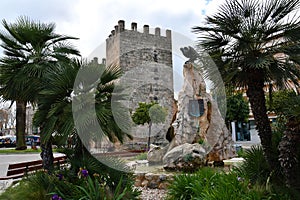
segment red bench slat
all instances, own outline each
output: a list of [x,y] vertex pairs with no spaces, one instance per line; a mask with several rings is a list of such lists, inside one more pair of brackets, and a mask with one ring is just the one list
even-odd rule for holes
[[[25,162],[19,163],[9,164],[7,175],[4,177],[0,177],[0,180],[4,180],[21,178],[27,173],[33,172],[39,170],[40,170],[44,167],[42,165],[42,160],[36,160],[34,161]],[[66,163],[66,156],[62,156],[58,157],[55,157],[53,162],[54,166],[58,164],[60,165]]]

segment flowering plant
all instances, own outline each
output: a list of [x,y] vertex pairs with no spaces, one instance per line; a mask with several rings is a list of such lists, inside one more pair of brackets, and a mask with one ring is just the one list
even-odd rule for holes
[[53,194],[51,199],[54,200],[64,200],[57,194]]
[[81,178],[83,177],[84,178],[88,177],[89,173],[88,175],[88,170],[84,169],[85,168],[80,168],[79,172],[78,173],[78,177]]

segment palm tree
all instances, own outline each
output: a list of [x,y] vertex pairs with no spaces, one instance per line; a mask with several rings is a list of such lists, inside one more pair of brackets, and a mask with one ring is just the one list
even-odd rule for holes
[[[61,65],[61,70],[48,76],[44,81],[47,82],[46,86],[39,94],[38,109],[34,116],[34,125],[44,127],[44,132],[45,140],[51,144],[54,138],[52,134],[55,134],[56,142],[59,146],[64,146],[67,142],[69,138],[73,136],[77,142],[75,146],[75,155],[71,155],[78,160],[82,159],[83,155],[89,155],[87,151],[89,142],[93,138],[103,138],[103,134],[108,137],[111,142],[118,140],[123,142],[125,136],[132,137],[123,131],[116,122],[112,112],[112,96],[115,86],[114,81],[121,77],[121,71],[119,67],[115,66],[105,67],[104,65],[84,64],[82,61],[74,60],[68,65]],[[74,106],[73,101],[82,97],[78,94],[80,89],[82,93],[93,93],[94,101],[90,102],[86,98],[82,98],[78,106]],[[51,170],[52,166],[52,150],[50,145],[47,153],[44,153],[47,169]],[[77,82],[81,82],[76,86],[75,81],[78,73],[86,73],[87,76]],[[96,112],[96,122],[91,119],[92,114],[87,107],[92,106]],[[99,123],[102,131],[94,129],[95,123]],[[130,118],[124,116],[124,124]],[[79,135],[82,131],[85,135]],[[77,116],[75,112],[81,113]],[[95,87],[96,91],[91,89]],[[79,141],[78,136],[81,136]]]
[[[266,84],[272,84],[279,88],[281,87],[288,86],[287,82],[290,81],[297,85],[300,74],[299,39],[300,21],[295,14],[300,5],[300,0],[279,0],[275,1],[271,0],[262,1],[256,0],[228,0],[225,4],[221,6],[218,13],[206,18],[206,25],[194,27],[193,31],[197,33],[201,33],[200,40],[201,48],[205,49],[214,60],[220,72],[225,84],[246,89],[246,93],[248,97],[256,123],[266,159],[270,167],[274,167],[277,162],[273,155],[271,145],[272,133],[268,118],[266,109],[264,88]],[[204,66],[208,76],[213,77],[215,73],[208,66]]]
[[286,185],[300,192],[300,166],[299,162],[300,156],[300,150],[299,146],[300,142],[300,95],[295,97],[290,97],[288,102],[285,102],[285,105],[282,105],[283,115],[287,118],[286,129],[284,135],[279,145],[279,160],[285,176]]
[[69,62],[69,55],[79,55],[79,53],[74,47],[67,43],[67,40],[77,38],[61,35],[54,33],[56,24],[52,23],[47,24],[33,21],[26,17],[19,17],[15,23],[9,23],[5,20],[1,21],[6,31],[0,32],[0,38],[2,42],[1,46],[4,50],[4,54],[5,56],[0,59],[0,94],[4,100],[16,102],[16,121],[17,149],[25,149],[25,132],[26,106],[28,102],[35,103],[37,100],[36,96],[43,86],[41,83],[43,78],[57,69],[57,62]]

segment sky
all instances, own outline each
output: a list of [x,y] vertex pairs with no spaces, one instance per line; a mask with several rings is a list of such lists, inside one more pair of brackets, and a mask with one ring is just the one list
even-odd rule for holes
[[[56,33],[72,36],[79,38],[77,41],[72,41],[72,44],[80,51],[83,58],[93,58],[95,52],[100,51],[96,49],[105,49],[105,41],[110,33],[119,20],[125,20],[125,29],[131,29],[131,23],[136,21],[138,30],[142,30],[144,24],[150,25],[150,34],[152,28],[159,27],[162,29],[162,35],[164,29],[168,29],[172,30],[172,40],[176,40],[173,45],[179,52],[173,52],[173,58],[174,80],[178,80],[174,84],[175,94],[180,90],[183,82],[182,71],[182,66],[185,60],[178,48],[186,45],[190,42],[196,42],[198,36],[191,32],[192,27],[203,24],[206,16],[217,12],[218,8],[225,0],[163,0],[73,0],[2,0],[0,10],[0,20],[5,20],[12,23],[20,16],[27,16],[32,19],[45,23],[50,23],[52,22],[56,24]],[[2,24],[0,24],[0,30],[4,30]],[[176,54],[181,56],[182,58],[176,57]],[[0,55],[2,55],[2,49],[0,49]],[[101,56],[96,55],[101,60]],[[177,40],[178,36],[182,37]]]
[[[4,19],[9,22],[14,22],[18,16],[24,15],[29,17],[34,20],[38,20],[45,23],[54,22],[56,25],[56,33],[79,37],[78,41],[72,43],[80,50],[83,57],[88,57],[95,48],[103,43],[119,20],[125,20],[125,25],[129,30],[131,22],[137,22],[138,29],[142,29],[143,25],[147,23],[150,27],[159,27],[163,29],[170,29],[184,35],[192,40],[196,40],[196,35],[191,32],[191,27],[202,24],[205,16],[217,11],[218,7],[225,0],[172,0],[174,1],[165,0],[82,0],[2,0],[0,10],[0,20]],[[0,29],[3,29],[1,25]]]

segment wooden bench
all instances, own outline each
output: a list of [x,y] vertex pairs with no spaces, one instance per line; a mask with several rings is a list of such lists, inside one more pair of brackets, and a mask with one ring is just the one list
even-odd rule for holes
[[[26,175],[37,171],[43,169],[42,162],[42,160],[34,160],[36,161],[20,162],[22,163],[9,164],[8,168],[7,175],[3,177],[0,177],[0,180],[19,179]],[[63,165],[66,164],[66,156],[61,156],[59,157],[55,157],[54,160],[54,166],[58,166],[59,168]]]

